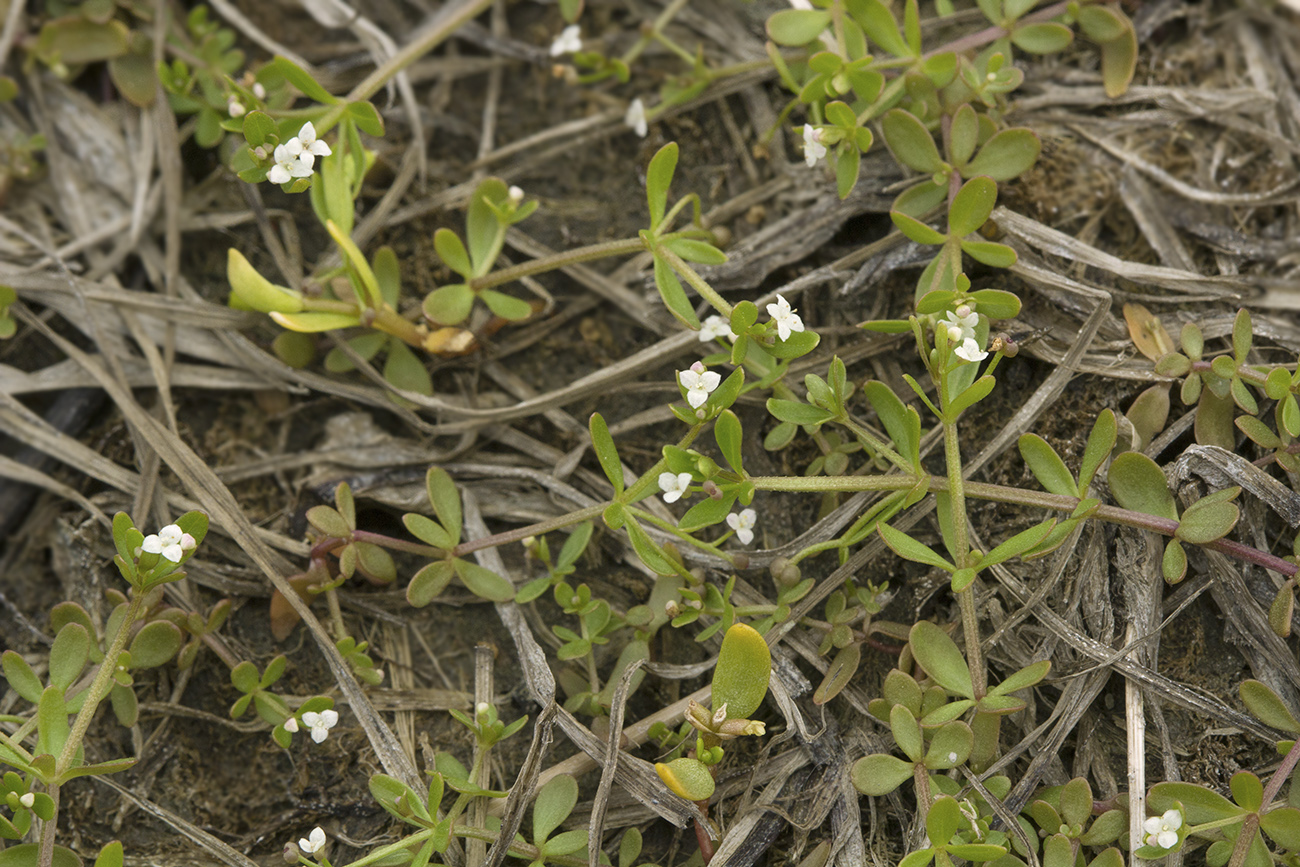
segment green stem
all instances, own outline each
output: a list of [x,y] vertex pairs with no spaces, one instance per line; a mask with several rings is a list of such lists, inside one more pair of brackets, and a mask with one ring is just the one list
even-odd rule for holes
[[630,255],[644,251],[644,243],[638,238],[591,245],[532,260],[472,279],[468,285],[474,291],[500,286],[522,278],[578,264],[615,256]]
[[[953,555],[958,569],[968,566],[969,542],[962,461],[956,418],[948,412],[951,401],[947,372],[942,370],[937,379],[943,417],[943,432],[946,462]],[[957,593],[961,616],[968,663],[971,671],[974,696],[977,700],[984,697],[987,686],[987,674],[980,645],[979,619],[975,595],[975,588],[973,584]]]
[[525,527],[464,542],[458,545],[450,552],[453,557],[461,557],[475,551],[523,540],[531,536],[537,536],[601,516],[608,503],[601,503],[560,516],[556,518],[530,525]]
[[661,245],[656,245],[654,252],[661,257],[697,291],[701,297],[707,301],[725,318],[729,320],[734,307],[724,299],[688,264],[669,249]]
[[733,557],[727,552],[717,547],[732,536],[732,532],[728,531],[725,535],[713,543],[706,543],[696,539],[690,534],[679,529],[672,523],[665,521],[650,513],[637,509],[628,508],[628,512],[641,521],[649,523],[674,536],[683,542],[697,549],[722,558],[730,563],[734,568],[735,564]]

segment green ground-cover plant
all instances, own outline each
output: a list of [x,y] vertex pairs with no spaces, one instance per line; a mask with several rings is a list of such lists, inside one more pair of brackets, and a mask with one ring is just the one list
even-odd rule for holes
[[[891,222],[906,239],[938,249],[920,274],[908,318],[863,324],[870,330],[910,335],[920,364],[902,396],[881,381],[855,382],[838,356],[796,383],[788,373],[820,343],[788,298],[729,300],[709,282],[707,267],[727,261],[694,193],[670,197],[680,150],[674,142],[659,148],[646,169],[647,226],[635,236],[497,269],[507,230],[540,208],[497,177],[480,181],[468,200],[465,235],[439,228],[432,246],[459,281],[435,288],[415,305],[404,303],[398,259],[389,247],[366,254],[352,238],[356,201],[373,158],[361,135],[381,136],[384,128],[368,98],[402,63],[341,99],[283,57],[236,81],[243,58],[198,9],[183,29],[199,65],[173,61],[154,70],[179,115],[194,114],[196,142],[225,148],[240,179],[305,192],[341,259],[297,288],[275,285],[233,247],[227,257],[232,306],[266,313],[285,330],[275,351],[304,365],[316,350],[312,333],[348,331],[324,365],[340,374],[383,354],[385,380],[401,391],[431,396],[437,388],[420,353],[453,354],[468,348],[476,303],[501,320],[523,321],[535,305],[498,289],[518,279],[605,257],[648,253],[660,300],[682,327],[700,332],[708,353],[674,377],[681,399],[670,410],[687,429],[632,474],[601,412],[589,418],[589,445],[608,486],[604,501],[545,522],[471,541],[455,477],[435,466],[425,476],[429,508],[402,516],[409,539],[360,528],[350,486],[307,513],[313,536],[308,567],[291,586],[328,604],[336,648],[357,676],[373,684],[380,678],[368,644],[347,632],[336,591],[355,575],[383,585],[399,578],[394,553],[424,560],[404,588],[411,606],[432,605],[454,579],[482,600],[528,605],[549,591],[566,621],[553,624],[571,711],[593,717],[608,713],[623,674],[649,657],[658,630],[696,625],[699,643],[722,636],[709,707],[693,702],[678,734],[665,724],[655,735],[670,754],[655,766],[667,789],[707,809],[727,740],[766,732],[755,716],[767,695],[771,661],[765,634],[792,624],[814,630],[823,655],[837,651],[813,700],[828,703],[852,681],[874,634],[907,642],[870,710],[888,729],[901,756],[877,753],[853,764],[852,783],[866,796],[888,795],[910,779],[928,840],[902,859],[905,866],[975,862],[1115,865],[1123,848],[1160,858],[1193,837],[1209,841],[1206,863],[1259,866],[1293,859],[1300,846],[1300,809],[1276,800],[1300,753],[1293,742],[1268,784],[1249,771],[1234,775],[1230,800],[1201,786],[1165,781],[1149,790],[1142,840],[1127,839],[1126,803],[1096,804],[1086,779],[1039,792],[1019,817],[999,816],[994,806],[1011,788],[1006,775],[979,779],[1001,756],[1000,726],[1051,673],[1046,659],[993,677],[981,649],[980,575],[1012,561],[1051,553],[1086,519],[1104,520],[1165,534],[1164,577],[1174,584],[1189,570],[1188,547],[1201,546],[1270,567],[1288,577],[1270,619],[1280,635],[1291,626],[1295,563],[1231,538],[1239,521],[1238,488],[1220,489],[1180,508],[1158,464],[1136,451],[1164,426],[1158,394],[1129,409],[1127,440],[1113,412],[1099,413],[1076,474],[1045,440],[1029,432],[1020,439],[1020,453],[1045,492],[966,481],[960,439],[964,418],[995,391],[999,366],[1016,347],[993,327],[1021,312],[1015,293],[981,287],[982,269],[1014,266],[1015,249],[984,237],[1002,184],[1030,170],[1041,152],[1036,132],[1006,125],[1007,96],[1024,81],[1015,53],[1058,53],[1078,29],[1101,46],[1101,79],[1112,96],[1127,88],[1137,59],[1134,27],[1115,5],[979,0],[989,26],[926,49],[917,0],[896,11],[878,0],[822,0],[768,18],[768,60],[794,95],[782,116],[803,109],[805,157],[810,166],[834,150],[837,190],[847,197],[857,182],[863,153],[882,143],[915,177],[892,203]],[[272,689],[286,672],[282,655],[263,667],[233,658],[216,637],[229,606],[203,614],[161,607],[161,589],[204,537],[207,518],[194,512],[178,520],[174,543],[141,534],[123,513],[114,522],[115,562],[130,587],[101,632],[76,606],[55,609],[56,636],[44,679],[16,654],[4,654],[5,678],[36,711],[6,718],[18,730],[0,738],[8,818],[0,836],[24,839],[35,815],[45,821],[39,843],[5,850],[5,864],[63,863],[69,856],[55,845],[59,788],[78,775],[120,771],[130,760],[86,765],[81,748],[94,708],[107,697],[124,725],[136,720],[132,673],[213,648],[231,668],[234,719],[254,708],[285,749],[300,728],[320,743],[340,718],[327,697],[308,698],[295,710]],[[1152,326],[1134,341],[1197,409],[1198,440],[1233,445],[1234,425],[1288,472],[1297,468],[1292,443],[1300,434],[1300,372],[1252,362],[1251,317],[1240,312],[1227,351],[1216,356],[1194,324],[1183,328],[1179,351]],[[371,794],[407,834],[349,864],[429,864],[461,837],[501,843],[499,826],[467,821],[469,804],[507,796],[478,783],[492,748],[527,722],[503,723],[490,703],[451,713],[474,738],[470,769],[448,752],[437,754],[423,793],[390,775],[372,776]],[[794,612],[817,582],[802,575],[801,561],[832,551],[844,563],[852,550],[877,538],[899,557],[943,573],[960,614],[961,645],[938,624],[875,622],[887,586],[855,581],[830,594],[821,621]],[[736,575],[710,582],[699,562],[743,570],[761,518],[762,495],[879,493],[839,535],[772,562],[776,604],[736,604]],[[673,2],[620,59],[579,51],[586,80],[630,78],[644,46],[657,41],[682,58],[690,71],[664,84],[657,108],[629,117],[635,127],[750,65],[714,69],[664,32],[682,4]],[[74,17],[47,23],[32,56],[65,75],[71,63],[120,60],[130,73],[128,13],[82,8]],[[510,855],[535,865],[587,864],[594,842],[585,829],[559,830],[578,802],[578,782],[560,775],[539,789],[530,834],[505,842]],[[581,582],[579,562],[600,520],[658,578],[649,602],[622,610]],[[774,423],[763,444],[777,451],[804,434],[819,450],[802,475],[755,476],[745,467],[740,397],[759,398]],[[967,500],[974,497],[1044,509],[1048,517],[979,551],[971,541]],[[472,553],[521,541],[547,573],[520,586],[470,557]],[[1241,698],[1264,722],[1292,735],[1300,729],[1282,700],[1250,681]],[[896,527],[931,494],[937,508],[938,546]],[[327,865],[325,832],[318,828],[296,846],[303,862]],[[933,475],[921,450],[928,426],[942,444],[943,473]],[[627,833],[619,850],[620,867],[637,860],[641,838]],[[103,47],[76,55],[71,37],[90,33]],[[645,503],[654,495],[681,511],[671,521]],[[702,858],[708,860],[714,830],[697,823]],[[570,531],[553,561],[546,534]],[[565,20],[576,20],[582,4],[564,3]],[[100,860],[111,867],[121,851],[106,849]],[[1276,431],[1261,419],[1271,400]],[[1119,507],[1103,504],[1102,481]],[[0,314],[16,300],[0,293]]]

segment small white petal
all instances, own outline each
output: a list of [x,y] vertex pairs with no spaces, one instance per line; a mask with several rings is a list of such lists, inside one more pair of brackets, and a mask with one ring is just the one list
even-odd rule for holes
[[298,720],[294,717],[290,717],[284,722],[283,727],[285,731],[292,733],[299,731],[299,725]]
[[34,793],[28,792],[19,797],[19,801],[24,808],[31,809],[33,806],[35,801],[35,797]]
[[954,350],[955,354],[960,358],[969,362],[977,362],[982,360],[987,357],[988,353],[980,349],[979,344],[972,338],[965,339],[961,346]]
[[753,531],[748,529],[737,530],[737,537],[741,544],[747,545],[753,542],[754,535]]
[[806,164],[810,168],[816,165],[818,161],[826,156],[827,148],[821,143],[821,131],[806,123],[803,128],[804,152]]
[[164,545],[159,535],[148,535],[144,539],[141,547],[144,552],[154,554],[159,554],[162,552]]
[[734,340],[738,337],[731,329],[729,322],[719,315],[712,315],[703,322],[699,334],[699,339],[704,342],[726,338]]
[[338,712],[332,709],[328,709],[320,713],[321,721],[326,728],[332,728],[337,724],[339,717]]
[[1172,830],[1161,831],[1157,838],[1158,845],[1162,848],[1167,849],[1171,849],[1178,843],[1178,835],[1176,831]]
[[1161,820],[1163,827],[1168,830],[1176,830],[1181,827],[1183,819],[1181,812],[1176,809],[1169,809],[1162,815]]
[[172,544],[163,548],[161,555],[163,558],[173,563],[179,563],[184,556],[184,552],[180,544]]
[[308,854],[314,854],[320,851],[324,848],[326,841],[326,835],[322,828],[318,826],[312,830],[308,838],[300,838],[299,843],[299,848],[304,852]]
[[1143,824],[1143,828],[1146,833],[1150,835],[1159,833],[1162,830],[1160,817],[1148,817]]
[[297,137],[303,147],[309,149],[316,140],[316,134],[313,123],[307,120],[300,129]]
[[649,130],[644,105],[640,98],[636,98],[630,104],[624,118],[624,123],[635,131],[638,136],[644,138]]
[[580,34],[580,29],[578,25],[569,25],[554,40],[550,48],[550,56],[555,57],[580,51],[582,46]]
[[267,176],[268,181],[275,184],[283,184],[292,180],[292,176],[286,168],[278,164],[271,168]]
[[292,157],[297,157],[303,153],[304,149],[303,144],[299,138],[295,137],[282,145],[276,147],[277,154],[276,155],[277,161],[280,161],[280,148],[284,148],[284,153]]

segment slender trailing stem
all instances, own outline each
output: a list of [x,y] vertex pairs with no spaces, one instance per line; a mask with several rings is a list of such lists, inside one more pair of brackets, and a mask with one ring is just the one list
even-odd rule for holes
[[615,256],[631,255],[644,251],[644,244],[637,238],[590,245],[535,259],[472,279],[468,284],[471,289],[477,291],[506,284],[522,278],[578,264]]
[[514,530],[463,542],[451,551],[453,557],[461,557],[475,551],[500,545],[521,541],[531,536],[535,536],[577,524],[600,516],[608,504],[603,503],[571,512],[559,517]]

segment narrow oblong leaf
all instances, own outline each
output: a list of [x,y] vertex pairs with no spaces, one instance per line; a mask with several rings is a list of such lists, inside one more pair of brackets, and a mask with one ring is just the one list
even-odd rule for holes
[[1026,433],[1019,438],[1018,445],[1022,457],[1040,483],[1049,492],[1060,495],[1078,497],[1079,491],[1073,476],[1055,450],[1042,437],[1032,433]]
[[1099,415],[1089,436],[1081,463],[1078,484],[1080,494],[1086,494],[1087,490],[1098,470],[1114,449],[1118,426],[1113,410],[1105,409]]
[[949,209],[949,234],[957,238],[962,238],[976,231],[986,222],[996,203],[997,197],[997,184],[991,177],[979,176],[970,179],[963,185],[954,198]]
[[985,175],[996,181],[1007,181],[1019,176],[1033,167],[1041,151],[1041,139],[1029,128],[1018,127],[1000,131],[987,141],[973,161],[966,168],[966,174],[971,176]]
[[511,582],[494,572],[473,562],[462,559],[455,559],[454,564],[456,573],[466,588],[479,597],[496,602],[507,602],[513,600],[515,593],[514,586]]
[[541,846],[569,815],[576,804],[578,796],[578,786],[573,777],[562,774],[550,780],[538,791],[533,809],[533,839],[535,845]]
[[1300,734],[1300,723],[1271,688],[1257,680],[1248,679],[1239,686],[1239,695],[1251,714],[1267,725],[1290,734]]
[[776,44],[795,47],[804,45],[814,40],[827,28],[831,20],[831,12],[811,9],[787,9],[776,12],[767,19],[766,29],[769,36]]
[[446,471],[438,467],[431,467],[426,476],[426,489],[430,502],[439,521],[454,545],[459,544],[462,530],[462,517],[460,497],[454,482]]
[[932,679],[950,693],[967,698],[975,698],[969,667],[954,641],[940,627],[929,621],[920,621],[912,627],[909,636],[909,645],[916,660]]
[[815,705],[823,705],[832,699],[847,686],[858,669],[861,661],[861,645],[855,642],[843,647],[831,662],[821,683],[814,692],[813,701]]
[[887,545],[897,554],[906,559],[944,569],[950,572],[954,571],[955,566],[932,549],[915,539],[885,523],[880,523],[877,530]]
[[882,130],[889,148],[898,160],[914,170],[928,174],[932,174],[945,168],[946,164],[942,160],[932,135],[921,121],[905,110],[896,108],[889,111],[882,120]]
[[589,428],[593,449],[604,473],[614,489],[616,496],[621,495],[624,489],[623,470],[616,448],[603,417],[598,413],[593,413],[589,420]]
[[674,142],[669,142],[657,151],[647,168],[646,183],[647,197],[652,231],[657,230],[665,215],[668,193],[678,159],[678,145]]

